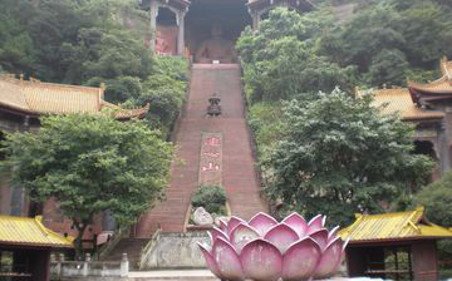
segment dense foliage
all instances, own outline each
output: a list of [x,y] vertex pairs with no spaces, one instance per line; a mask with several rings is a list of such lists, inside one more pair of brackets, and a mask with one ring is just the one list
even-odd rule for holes
[[154,202],[161,198],[167,179],[172,153],[171,145],[161,140],[158,132],[149,129],[147,125],[140,121],[119,122],[107,115],[69,115],[42,118],[42,128],[37,133],[16,133],[8,135],[4,144],[6,157],[5,166],[12,171],[12,180],[27,189],[31,199],[38,202],[44,202],[52,197],[57,199],[59,207],[64,215],[72,219],[78,232],[78,246],[81,250],[81,239],[87,226],[92,223],[95,215],[108,210],[120,225],[128,225]]
[[320,6],[316,11],[301,15],[296,12],[281,8],[270,11],[268,19],[264,20],[257,31],[245,30],[236,44],[244,66],[247,92],[250,102],[286,99],[304,93],[323,91],[328,92],[338,86],[345,90],[351,89],[352,85],[379,87],[384,84],[391,85],[404,86],[407,77],[429,79],[434,77],[439,58],[445,55],[452,56],[452,21],[450,17],[451,9],[440,1],[406,1],[387,0],[383,1],[354,1],[362,4],[356,6],[354,14],[343,21],[339,21],[335,18],[334,9],[328,5]]
[[426,207],[427,216],[432,222],[448,227],[452,227],[452,171],[444,175],[441,179],[425,187],[417,194],[416,199],[416,203]]
[[141,106],[150,101],[151,105],[149,118],[153,127],[161,129],[167,133],[178,114],[184,98],[187,76],[187,62],[180,58],[171,58],[153,57],[151,52],[145,45],[145,34],[149,32],[148,15],[138,7],[138,1],[130,0],[85,0],[81,1],[59,0],[30,1],[26,0],[0,0],[2,11],[0,15],[0,66],[5,71],[17,74],[21,73],[44,81],[95,86],[100,86],[103,82],[106,86],[105,98],[112,103],[124,103],[128,106]]
[[225,205],[227,200],[225,191],[223,187],[219,186],[200,186],[194,194],[192,198],[192,206],[195,208],[200,207],[204,207],[206,211],[211,214],[222,215],[226,215]]
[[327,214],[333,222],[345,225],[352,222],[354,212],[378,212],[383,210],[384,205],[392,207],[417,190],[428,178],[433,164],[426,156],[411,154],[412,146],[411,132],[412,128],[393,116],[381,116],[376,108],[371,105],[371,96],[354,98],[336,89],[330,94],[320,94],[318,99],[308,104],[293,100],[285,106],[284,122],[290,129],[265,163],[270,181],[267,191],[272,198],[283,200],[285,210],[296,210],[310,217],[318,213]]
[[[249,106],[248,119],[255,136],[261,166],[269,194],[275,199],[283,199],[286,208],[294,208],[308,213],[321,211],[347,222],[355,211],[380,212],[382,205],[388,210],[409,207],[413,193],[417,192],[430,170],[431,163],[429,159],[411,155],[411,129],[394,117],[381,117],[369,106],[370,98],[353,99],[354,87],[369,88],[405,86],[407,78],[419,81],[426,81],[438,78],[438,61],[444,55],[452,57],[452,20],[449,15],[452,11],[449,1],[433,0],[398,1],[394,0],[350,0],[355,6],[353,11],[345,17],[336,13],[330,1],[319,1],[316,11],[302,14],[283,8],[273,9],[255,32],[247,28],[236,43],[244,69],[245,92]],[[350,94],[339,93],[329,94],[337,87]],[[374,147],[377,140],[381,141],[382,147]],[[323,138],[328,145],[320,143],[318,138]]]
[[[439,180],[425,187],[417,194],[415,203],[426,207],[427,217],[430,221],[436,224],[447,227],[452,227],[452,172],[448,172]],[[448,240],[438,241],[438,250],[439,258],[445,260],[450,259],[452,252],[452,241]],[[447,272],[449,278],[451,275],[452,271],[450,266],[444,265],[442,270]],[[445,268],[449,269],[446,271]]]

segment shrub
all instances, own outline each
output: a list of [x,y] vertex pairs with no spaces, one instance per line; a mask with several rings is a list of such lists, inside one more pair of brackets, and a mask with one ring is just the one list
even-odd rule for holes
[[218,215],[226,215],[225,203],[226,205],[226,197],[225,190],[221,186],[217,186],[213,185],[214,186],[205,185],[207,186],[200,186],[193,196],[192,199],[192,206],[196,208],[199,207],[205,207],[206,211],[212,214],[214,213]]

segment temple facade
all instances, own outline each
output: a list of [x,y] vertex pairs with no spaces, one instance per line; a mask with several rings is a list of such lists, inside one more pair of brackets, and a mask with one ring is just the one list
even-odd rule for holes
[[151,33],[150,46],[156,53],[166,55],[185,55],[191,57],[196,62],[211,63],[215,61],[222,63],[229,63],[234,61],[233,45],[243,29],[249,25],[256,29],[260,21],[268,15],[269,10],[278,6],[290,7],[301,12],[308,12],[314,8],[314,4],[307,0],[191,0],[140,0],[141,7],[149,12]]
[[452,233],[449,229],[433,224],[427,220],[423,206],[414,210],[402,212],[371,215],[357,213],[355,222],[349,226],[340,230],[339,235],[345,240],[350,240],[346,250],[346,258],[349,277],[358,277],[367,276],[393,280],[417,280],[434,281],[438,280],[438,266],[436,242],[441,239],[452,239]]
[[[105,109],[111,109],[118,120],[127,120],[133,118],[143,118],[149,109],[149,105],[135,109],[123,109],[116,105],[104,101],[104,89],[100,88],[48,83],[41,82],[35,79],[27,80],[17,79],[12,75],[1,75],[0,80],[0,140],[4,138],[6,133],[30,131],[32,132],[38,130],[40,126],[39,117],[44,115],[55,114],[85,113],[90,114],[98,114]],[[44,204],[36,204],[28,200],[24,189],[19,186],[11,186],[10,179],[7,175],[0,177],[0,215],[8,215],[28,217],[33,217],[37,215],[43,215],[43,221],[45,225],[53,230],[62,234],[76,235],[76,231],[72,227],[72,222],[61,214],[56,201],[51,199]],[[101,234],[103,230],[111,230],[112,226],[107,216],[98,216],[94,225],[87,232],[87,238],[91,238],[95,235]],[[0,159],[4,158],[0,154]]]
[[433,180],[437,179],[446,171],[452,167],[452,62],[445,58],[440,61],[441,78],[426,84],[408,81],[408,88],[381,89],[374,92],[375,102],[375,106],[382,106],[382,113],[384,114],[397,112],[403,120],[414,124],[416,129],[414,137],[415,153],[424,154],[433,158],[437,163],[437,167],[433,174]]

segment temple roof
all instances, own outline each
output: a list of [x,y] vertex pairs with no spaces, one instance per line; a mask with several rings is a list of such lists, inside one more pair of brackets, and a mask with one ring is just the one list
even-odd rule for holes
[[313,4],[311,0],[248,0],[247,4],[246,5],[250,8],[254,10],[264,10],[270,7],[278,5],[278,3],[284,3],[284,4],[297,9],[305,11],[309,11],[313,9],[314,9],[315,5]]
[[440,60],[440,68],[442,75],[442,77],[432,82],[424,84],[425,83],[417,83],[412,81],[408,81],[408,87],[413,96],[413,101],[417,102],[418,98],[415,94],[430,94],[437,95],[435,94],[443,95],[448,95],[452,94],[452,61],[450,61],[445,57]]
[[408,121],[413,120],[411,121],[426,119],[436,119],[443,118],[446,114],[443,112],[426,109],[423,109],[414,104],[411,97],[409,90],[405,88],[398,88],[396,89],[383,89],[374,91],[374,105],[381,108],[381,112],[384,114],[389,114],[398,113],[402,119]]
[[42,216],[37,216],[36,218],[32,218],[0,215],[0,245],[27,246],[43,247],[62,248],[73,248],[72,242],[73,238],[69,237],[65,238],[45,227],[42,223]]
[[340,230],[338,234],[344,239],[350,239],[350,244],[359,243],[380,242],[406,240],[433,239],[452,238],[452,231],[446,228],[430,223],[425,217],[425,209],[421,206],[412,211],[380,214],[374,215],[356,214],[356,219],[354,223],[347,227]]
[[0,76],[0,106],[13,111],[16,111],[31,115],[52,114],[89,113],[95,113],[99,112],[104,108],[110,108],[116,110],[116,119],[127,119],[136,117],[141,118],[148,112],[150,106],[131,110],[123,109],[116,105],[107,102],[103,99],[104,91],[102,88],[80,86],[50,83],[41,82],[33,79],[29,81],[28,80],[16,79],[10,76]]

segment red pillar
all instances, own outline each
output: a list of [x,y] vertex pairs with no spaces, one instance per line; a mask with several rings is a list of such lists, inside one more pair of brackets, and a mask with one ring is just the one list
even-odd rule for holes
[[436,243],[433,239],[430,241],[424,241],[412,244],[411,251],[411,255],[414,279],[414,280],[419,281],[438,281],[438,268],[437,264]]

